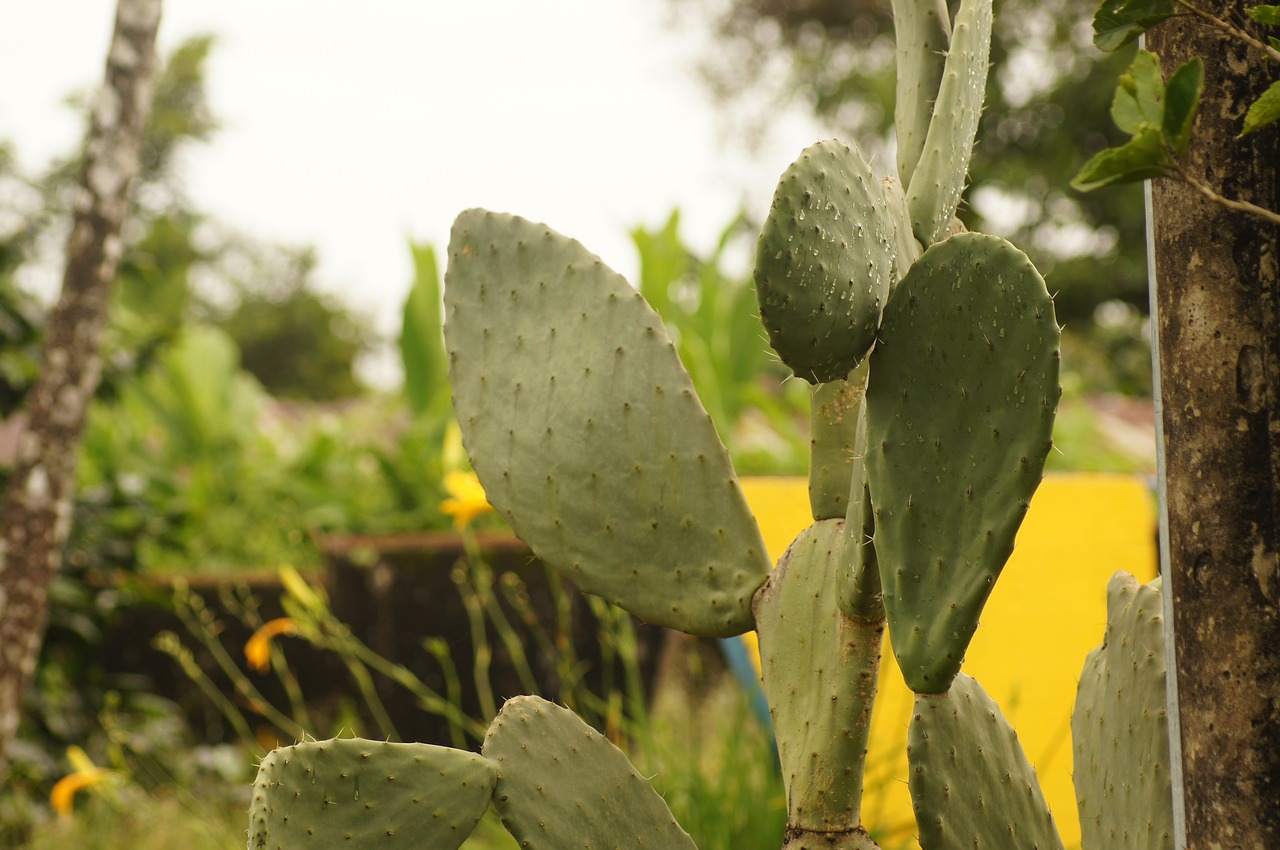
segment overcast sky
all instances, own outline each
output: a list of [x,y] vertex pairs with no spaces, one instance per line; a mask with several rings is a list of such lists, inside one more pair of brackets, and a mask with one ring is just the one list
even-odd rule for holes
[[[408,237],[445,244],[453,217],[465,207],[483,206],[546,222],[580,241],[626,275],[636,265],[625,230],[636,223],[658,223],[678,204],[693,242],[705,246],[744,202],[763,214],[778,174],[820,131],[795,116],[782,121],[769,146],[753,158],[719,138],[716,113],[692,71],[702,34],[667,27],[665,0],[477,0],[470,2],[419,0],[167,0],[160,45],[165,52],[193,34],[211,32],[219,36],[209,69],[210,97],[224,127],[211,144],[193,151],[186,164],[187,187],[197,207],[262,238],[318,247],[321,284],[376,315],[383,330],[392,330],[409,279]],[[42,0],[0,5],[0,137],[15,141],[22,163],[33,168],[75,146],[82,128],[61,101],[68,92],[100,81],[115,0]]]

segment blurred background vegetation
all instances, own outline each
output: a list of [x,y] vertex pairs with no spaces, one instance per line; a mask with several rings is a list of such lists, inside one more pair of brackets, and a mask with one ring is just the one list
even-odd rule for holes
[[[108,677],[94,662],[106,624],[130,606],[157,602],[136,580],[149,576],[319,567],[316,533],[387,533],[449,528],[440,508],[446,471],[465,467],[451,413],[440,332],[441,267],[432,245],[409,244],[415,274],[399,339],[379,339],[368,316],[320,291],[313,247],[266,244],[196,209],[182,191],[182,151],[214,140],[218,127],[205,90],[205,68],[217,40],[200,36],[167,56],[156,87],[144,165],[113,301],[104,379],[85,435],[71,541],[54,593],[50,628],[13,763],[13,792],[0,803],[0,844],[105,846],[102,827],[136,848],[168,846],[180,838],[151,826],[179,809],[207,827],[208,847],[241,842],[241,799],[215,795],[196,800],[207,783],[243,783],[247,764],[185,729],[181,711],[137,682]],[[1107,113],[1114,80],[1131,58],[1092,50],[1088,0],[999,0],[989,95],[963,214],[969,227],[1006,236],[1030,254],[1053,290],[1064,335],[1064,397],[1051,469],[1152,473],[1150,365],[1141,191],[1134,186],[1083,196],[1067,188],[1071,174],[1098,149],[1118,143]],[[726,143],[749,146],[768,130],[769,105],[801,101],[837,135],[858,139],[885,172],[892,161],[892,29],[887,0],[668,0],[676,26],[699,26],[712,35],[701,76],[721,102]],[[709,254],[689,248],[676,210],[664,221],[637,224],[630,234],[639,258],[638,287],[662,316],[740,473],[802,474],[807,456],[807,390],[769,352],[757,322],[750,276],[731,258],[751,254],[761,211],[747,211],[726,226]],[[21,404],[35,374],[44,316],[29,273],[61,252],[78,158],[74,153],[39,174],[22,173],[8,144],[0,143],[0,470],[10,464],[22,422]],[[53,782],[68,769],[63,751],[82,746],[101,762],[153,772],[144,803],[123,790],[92,801],[80,825],[53,824],[44,801]],[[361,359],[396,352],[407,380],[402,389],[371,388],[361,381]],[[707,785],[750,774],[750,767],[724,761],[733,744],[714,759],[724,775],[685,788],[693,812],[710,806]],[[753,739],[751,753],[766,785],[772,781],[766,747]],[[760,785],[727,804],[751,811],[750,795],[775,794]],[[649,758],[681,747],[650,739]]]

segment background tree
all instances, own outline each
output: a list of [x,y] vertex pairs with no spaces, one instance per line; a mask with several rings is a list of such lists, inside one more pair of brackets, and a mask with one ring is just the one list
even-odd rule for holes
[[120,0],[107,64],[105,84],[96,102],[85,148],[80,190],[68,243],[62,293],[48,323],[38,376],[28,399],[28,423],[5,494],[0,529],[4,547],[0,552],[0,695],[0,766],[17,727],[22,697],[36,663],[47,616],[48,587],[61,561],[61,548],[66,539],[74,493],[76,449],[101,370],[101,335],[108,311],[108,291],[121,257],[121,229],[130,208],[130,189],[139,172],[141,143],[150,104],[150,86],[161,6],[159,0]]
[[[1280,533],[1280,226],[1213,202],[1184,181],[1161,179],[1151,182],[1156,319],[1159,354],[1167,523],[1165,560],[1170,584],[1181,758],[1173,767],[1183,847],[1280,847]],[[1280,124],[1240,137],[1247,110],[1275,81],[1275,70],[1248,45],[1184,12],[1148,32],[1147,46],[1159,55],[1166,80],[1182,64],[1199,57],[1204,63],[1204,95],[1184,163],[1191,176],[1228,196],[1272,211],[1280,210]],[[1267,37],[1276,35],[1241,18],[1238,4],[1211,0],[1195,6]]]

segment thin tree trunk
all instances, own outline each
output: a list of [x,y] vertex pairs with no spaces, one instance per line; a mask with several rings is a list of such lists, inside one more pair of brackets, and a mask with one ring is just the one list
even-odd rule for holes
[[[1174,765],[1176,805],[1185,817],[1185,846],[1193,848],[1280,848],[1280,514],[1280,228],[1212,204],[1184,184],[1164,179],[1152,184],[1155,289],[1169,556],[1167,583],[1171,588],[1181,762]],[[1147,46],[1161,57],[1166,79],[1176,66],[1198,55],[1206,62],[1204,96],[1190,158],[1192,174],[1232,197],[1280,210],[1280,131],[1275,126],[1238,141],[1244,111],[1275,76],[1274,68],[1190,16],[1175,18],[1149,32]],[[1235,14],[1240,4],[1215,0],[1199,4],[1220,15]]]
[[68,530],[74,491],[76,455],[88,407],[98,385],[101,369],[100,339],[108,308],[109,285],[115,276],[122,250],[120,230],[130,207],[130,188],[139,171],[141,142],[150,105],[150,86],[155,60],[155,40],[162,0],[118,0],[116,22],[106,64],[105,82],[93,107],[66,259],[61,295],[48,321],[39,375],[28,400],[28,420],[0,514],[0,773],[17,726],[23,695],[34,669],[47,620],[47,597],[51,579],[59,567]]

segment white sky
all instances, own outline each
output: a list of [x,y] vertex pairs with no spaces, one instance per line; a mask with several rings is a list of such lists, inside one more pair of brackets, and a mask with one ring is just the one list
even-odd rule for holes
[[[463,0],[167,0],[160,47],[166,52],[190,35],[211,31],[219,36],[208,71],[211,102],[224,127],[211,144],[193,151],[186,168],[187,188],[197,208],[264,239],[316,245],[321,260],[319,282],[377,317],[382,330],[394,330],[410,273],[407,237],[445,244],[453,217],[468,206],[483,206],[540,220],[578,239],[626,275],[636,264],[625,231],[636,223],[657,224],[680,205],[687,239],[704,247],[744,202],[763,216],[777,177],[800,150],[823,134],[801,116],[780,117],[772,142],[754,158],[719,138],[716,111],[692,71],[702,34],[675,32],[664,24],[665,0]],[[0,137],[14,140],[22,163],[33,168],[76,145],[81,129],[62,96],[100,81],[115,0],[41,0],[0,4]]]

